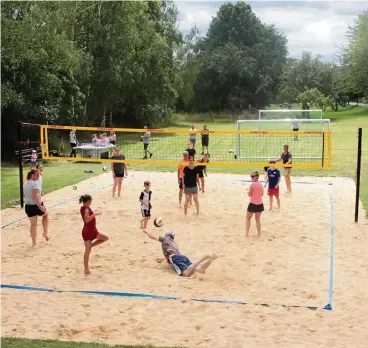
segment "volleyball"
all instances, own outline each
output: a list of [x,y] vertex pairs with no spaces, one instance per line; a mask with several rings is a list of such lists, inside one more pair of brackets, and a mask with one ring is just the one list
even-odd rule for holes
[[107,167],[105,165],[102,169],[103,171],[107,171]]
[[77,186],[73,186],[73,188],[72,186],[73,190],[77,190]]
[[162,227],[163,225],[163,219],[162,217],[158,217],[154,219],[154,225],[157,227]]
[[229,149],[229,153],[234,153],[235,151],[233,149]]

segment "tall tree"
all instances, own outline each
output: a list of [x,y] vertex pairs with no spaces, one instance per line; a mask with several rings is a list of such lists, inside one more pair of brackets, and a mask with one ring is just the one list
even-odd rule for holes
[[274,27],[264,25],[253,13],[250,6],[241,1],[235,4],[230,3],[221,6],[216,16],[212,21],[206,37],[200,44],[199,56],[200,60],[200,68],[195,85],[195,106],[199,111],[229,109],[234,111],[246,107],[250,104],[262,107],[268,104],[276,92],[280,79],[281,69],[286,60],[287,49],[285,37],[278,33]]

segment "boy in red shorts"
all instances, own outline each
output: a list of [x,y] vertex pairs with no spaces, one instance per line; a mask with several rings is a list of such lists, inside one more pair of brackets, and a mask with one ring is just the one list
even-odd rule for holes
[[276,161],[269,161],[270,166],[267,171],[267,175],[265,179],[265,183],[264,187],[268,185],[269,185],[268,189],[268,193],[270,200],[270,206],[269,210],[272,210],[273,204],[273,196],[275,196],[276,197],[277,205],[278,210],[280,207],[279,189],[279,185],[281,178],[280,172],[275,166]]

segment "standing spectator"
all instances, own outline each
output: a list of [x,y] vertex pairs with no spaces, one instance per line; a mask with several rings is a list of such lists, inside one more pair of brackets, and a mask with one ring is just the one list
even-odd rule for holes
[[110,134],[109,139],[110,137],[110,143],[114,145],[116,144],[116,136],[115,132],[111,131]]
[[[206,146],[206,153],[208,153],[209,139],[209,134],[207,133],[202,133],[201,137],[202,143],[202,155],[204,155],[204,149]],[[206,125],[203,125],[203,130],[205,131],[209,131],[209,130]]]
[[[193,144],[193,148],[195,148],[196,140],[196,138],[197,134],[195,133],[188,133],[190,134],[189,139],[189,141]],[[192,124],[190,131],[196,131],[195,126],[195,124]]]
[[146,131],[143,137],[142,138],[144,146],[144,151],[145,155],[144,155],[143,159],[147,159],[147,153],[151,154],[150,155],[150,159],[153,155],[153,153],[151,153],[148,149],[148,147],[150,143],[151,138],[151,134],[147,129],[149,127],[145,126],[143,128],[147,130]]
[[43,235],[47,242],[49,240],[48,231],[48,214],[42,200],[41,196],[41,192],[38,179],[39,179],[40,173],[37,169],[32,169],[27,175],[27,181],[23,187],[25,202],[25,211],[31,223],[30,232],[32,240],[32,246],[36,246],[37,228],[37,216],[42,216]]
[[71,152],[70,157],[75,157],[76,159],[76,154],[75,147],[78,147],[76,146],[80,144],[79,143],[76,136],[76,130],[74,129],[72,129],[70,133],[70,138]]
[[252,184],[250,185],[250,189],[248,195],[250,198],[250,202],[247,209],[246,218],[246,237],[248,237],[250,228],[250,223],[254,213],[255,215],[256,225],[259,238],[261,234],[261,222],[260,220],[261,214],[264,210],[264,206],[263,203],[262,198],[264,191],[262,184],[258,181],[259,179],[259,175],[258,171],[254,171],[251,175]]
[[37,161],[38,155],[37,157],[37,152],[36,150],[32,150],[31,157],[31,165],[32,167],[36,167],[37,165]]
[[[115,197],[116,187],[118,187],[118,197],[122,196],[121,195],[121,192],[124,175],[125,172],[125,176],[129,176],[128,175],[127,167],[125,163],[111,163],[111,171],[112,169],[113,180],[112,197]],[[120,153],[120,151],[119,147],[117,147],[112,151],[114,151],[114,155],[110,158],[112,159],[119,160],[125,160],[125,156],[124,155]]]

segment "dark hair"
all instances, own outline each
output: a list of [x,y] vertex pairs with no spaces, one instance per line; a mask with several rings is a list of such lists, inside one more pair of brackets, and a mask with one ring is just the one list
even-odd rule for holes
[[36,169],[31,169],[27,174],[27,180],[30,180],[32,176],[33,175],[37,173],[39,171]]
[[211,157],[210,153],[206,153],[205,156]]
[[151,183],[151,182],[147,180],[145,181],[144,182],[145,187],[146,185],[150,185]]
[[268,164],[275,164],[277,162],[273,160],[272,160],[268,162],[270,163]]
[[40,163],[36,164],[36,167],[34,168],[39,169],[40,166],[44,166]]
[[251,177],[259,177],[259,172],[257,171],[255,171],[251,173]]
[[87,201],[91,201],[92,199],[91,195],[85,194],[86,195],[82,195],[79,199],[79,203],[84,203],[82,204],[89,202]]
[[288,145],[284,145],[284,148],[285,146],[288,150],[289,146]]

